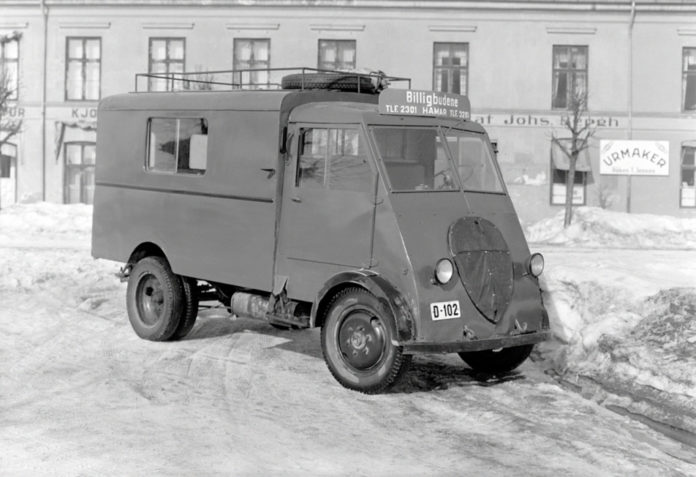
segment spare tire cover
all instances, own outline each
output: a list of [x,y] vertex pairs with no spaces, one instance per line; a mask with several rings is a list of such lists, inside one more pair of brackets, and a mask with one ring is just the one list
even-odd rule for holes
[[501,319],[511,300],[513,289],[513,267],[509,249],[500,231],[489,221],[480,217],[464,217],[451,224],[448,235],[449,246],[461,280],[471,300],[478,310],[491,322],[496,323]]

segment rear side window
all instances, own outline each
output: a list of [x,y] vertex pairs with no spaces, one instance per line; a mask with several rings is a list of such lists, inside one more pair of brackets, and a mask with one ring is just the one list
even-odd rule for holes
[[147,169],[151,171],[176,174],[203,174],[207,166],[207,150],[208,124],[206,118],[150,118],[148,122],[149,139],[148,156],[146,162]]
[[357,129],[351,128],[308,128],[302,130],[297,174],[296,179],[296,186],[303,188],[325,188],[335,190],[343,190],[365,192],[370,192],[374,186],[374,175],[368,161],[362,138]]

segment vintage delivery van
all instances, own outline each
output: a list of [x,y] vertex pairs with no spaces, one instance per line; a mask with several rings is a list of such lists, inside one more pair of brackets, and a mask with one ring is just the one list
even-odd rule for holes
[[537,279],[543,269],[543,256],[530,252],[500,172],[491,142],[482,126],[470,120],[467,97],[426,91],[374,87],[373,77],[340,73],[304,73],[288,77],[279,90],[182,91],[161,93],[131,93],[103,99],[99,113],[92,255],[125,263],[121,277],[128,280],[127,305],[130,322],[139,337],[158,341],[183,339],[195,324],[200,301],[218,300],[234,315],[268,320],[274,326],[292,328],[321,327],[321,347],[330,372],[344,387],[368,393],[382,392],[397,382],[406,370],[414,352],[457,352],[471,368],[492,373],[512,371],[528,357],[535,343],[548,338],[549,324]]

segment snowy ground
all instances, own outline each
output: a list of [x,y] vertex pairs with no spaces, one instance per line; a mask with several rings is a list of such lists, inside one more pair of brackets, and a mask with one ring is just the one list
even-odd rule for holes
[[[331,377],[322,360],[317,331],[278,331],[260,322],[230,319],[217,312],[206,313],[186,341],[154,344],[137,338],[128,325],[124,303],[125,286],[113,276],[120,265],[89,257],[90,207],[39,204],[14,206],[0,213],[0,363],[0,475],[463,475],[696,475],[696,450],[644,425],[629,414],[695,433],[696,371],[696,259],[696,222],[659,217],[614,215],[593,208],[578,211],[576,230],[562,231],[555,220],[528,231],[534,247],[547,257],[544,288],[557,340],[547,343],[517,373],[498,379],[475,374],[455,356],[419,356],[406,382],[390,395],[366,396],[343,389]],[[650,230],[669,231],[647,243],[636,242]]]

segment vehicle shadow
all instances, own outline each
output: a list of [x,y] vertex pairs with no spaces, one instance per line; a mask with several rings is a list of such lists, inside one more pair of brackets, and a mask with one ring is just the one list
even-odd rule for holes
[[[442,390],[455,387],[480,386],[484,387],[493,386],[508,382],[526,379],[525,375],[517,371],[501,374],[491,374],[476,371],[470,368],[455,355],[425,354],[414,356],[407,373],[401,381],[388,392],[392,394],[404,394]],[[275,344],[270,348],[298,353],[323,361],[319,333],[319,329],[290,330],[278,329],[265,322],[241,318],[233,320],[225,317],[205,317],[197,322],[195,328],[184,340],[202,340],[218,338],[244,332],[250,332],[281,339],[283,343]]]
[[522,373],[515,371],[506,373],[494,374],[476,371],[468,367],[455,355],[415,355],[409,369],[403,380],[389,391],[390,393],[405,394],[438,390],[445,390],[449,388],[475,386],[486,387],[499,385],[508,382],[527,379]]

